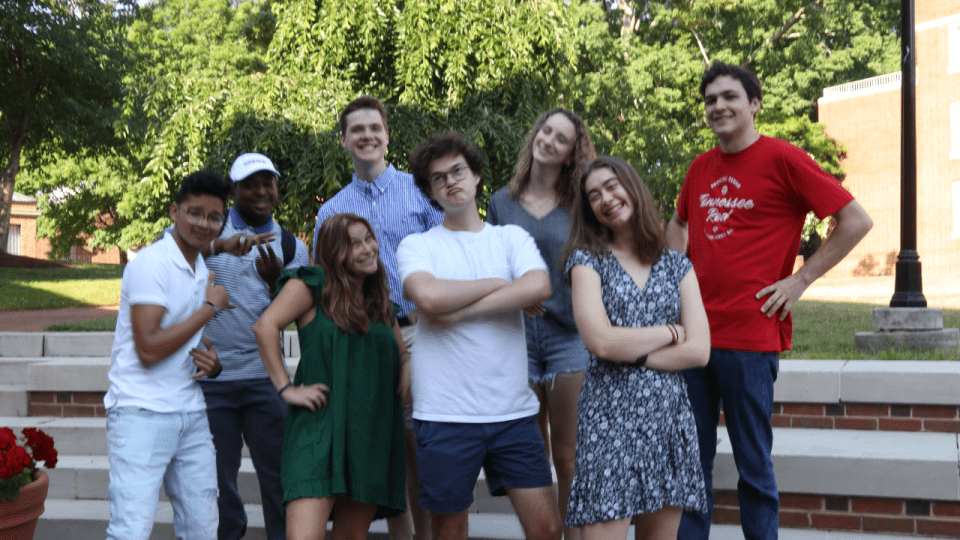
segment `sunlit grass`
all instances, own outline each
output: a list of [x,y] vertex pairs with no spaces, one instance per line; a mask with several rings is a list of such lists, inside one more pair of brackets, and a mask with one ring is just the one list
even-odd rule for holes
[[[858,350],[855,344],[855,333],[873,331],[872,309],[878,306],[873,304],[800,300],[793,307],[794,328],[792,345],[793,349],[782,354],[780,358],[789,359],[871,359],[894,360],[960,360],[960,356],[957,352],[945,353],[937,351],[929,352],[919,352],[911,350],[890,350],[865,353]],[[960,310],[944,309],[944,328],[960,328]]]
[[65,268],[43,269],[0,268],[0,311],[7,311],[61,308],[65,307],[113,305],[119,303],[120,289],[123,267],[118,265],[79,263]]

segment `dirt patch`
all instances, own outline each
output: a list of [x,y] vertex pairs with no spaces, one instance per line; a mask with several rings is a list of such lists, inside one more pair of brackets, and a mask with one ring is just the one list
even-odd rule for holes
[[62,268],[67,267],[67,265],[56,261],[13,255],[0,251],[0,267],[39,269]]
[[0,332],[37,332],[42,331],[52,324],[116,316],[118,311],[118,305],[112,306],[84,307],[73,307],[56,309],[13,311],[0,312]]

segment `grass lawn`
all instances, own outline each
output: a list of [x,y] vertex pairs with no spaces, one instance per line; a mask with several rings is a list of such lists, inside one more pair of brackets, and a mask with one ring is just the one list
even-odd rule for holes
[[121,280],[124,267],[118,265],[79,263],[66,268],[44,269],[0,268],[0,311],[11,311],[33,309],[48,309],[78,306],[90,306],[111,305],[119,303]]
[[114,332],[116,325],[116,316],[93,319],[53,324],[45,328],[44,331],[57,332]]
[[[889,351],[867,354],[856,349],[854,337],[856,332],[873,331],[872,309],[877,306],[873,304],[832,302],[809,300],[799,300],[793,308],[794,330],[792,344],[793,350],[784,352],[781,357],[787,359],[905,359],[960,360],[960,353],[947,354],[938,352],[920,353],[913,351]],[[960,310],[952,310],[944,309],[944,328],[960,328]]]

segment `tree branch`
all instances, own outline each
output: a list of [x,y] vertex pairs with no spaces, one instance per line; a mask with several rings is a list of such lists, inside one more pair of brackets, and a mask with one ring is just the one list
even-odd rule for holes
[[806,6],[797,11],[792,18],[785,22],[783,26],[772,36],[766,40],[761,46],[754,50],[746,62],[741,67],[746,68],[755,60],[758,55],[764,48],[768,47],[783,37],[792,26],[802,19],[807,10],[821,3],[823,0],[814,0]]
[[705,65],[710,66],[710,61],[701,40],[695,30],[691,29],[691,31],[698,45],[700,51],[705,63]]

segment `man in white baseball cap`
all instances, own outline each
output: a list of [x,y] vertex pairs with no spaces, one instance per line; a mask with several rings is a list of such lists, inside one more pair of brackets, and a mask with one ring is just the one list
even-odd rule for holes
[[[286,405],[276,392],[261,362],[252,327],[270,303],[281,268],[291,269],[309,264],[308,252],[304,243],[274,221],[271,214],[279,198],[278,180],[281,175],[269,157],[258,153],[246,153],[237,157],[230,171],[232,205],[218,240],[212,243],[210,256],[204,261],[215,274],[215,283],[226,288],[237,307],[210,321],[204,329],[218,353],[224,371],[214,384],[200,384],[206,400],[208,418],[216,450],[219,491],[219,540],[240,539],[246,531],[247,519],[237,485],[243,442],[247,444],[259,481],[267,537],[271,540],[285,539],[285,534],[280,477],[280,457],[286,417]],[[230,249],[235,241],[228,241],[239,236],[238,249]]]

